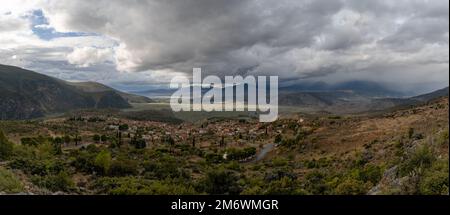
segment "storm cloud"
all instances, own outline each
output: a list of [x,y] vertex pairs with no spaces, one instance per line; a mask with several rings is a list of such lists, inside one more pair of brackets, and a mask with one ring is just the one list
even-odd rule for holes
[[[75,1],[63,0],[41,1],[35,7],[42,10],[50,26],[58,32],[83,32],[102,36],[114,41],[107,47],[98,47],[90,44],[80,45],[67,52],[68,62],[74,64],[74,68],[100,67],[94,64],[113,64],[116,72],[156,74],[190,74],[193,67],[201,67],[205,73],[223,76],[235,74],[246,75],[279,75],[281,81],[296,80],[319,80],[329,82],[335,82],[358,79],[392,83],[412,86],[420,83],[448,85],[449,17],[449,8],[448,1],[439,0],[423,1],[411,0],[407,1],[315,0],[282,0],[278,1],[264,0],[191,0],[175,1],[151,0],[145,1],[101,0],[95,1],[81,0]],[[10,25],[4,25],[1,29],[11,29]]]

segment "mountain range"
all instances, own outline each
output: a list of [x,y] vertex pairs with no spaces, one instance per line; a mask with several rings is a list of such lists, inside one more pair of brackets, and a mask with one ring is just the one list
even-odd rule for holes
[[75,83],[65,81],[28,70],[17,67],[4,65],[0,65],[0,119],[27,119],[45,116],[47,114],[65,112],[69,110],[89,108],[126,108],[131,107],[130,102],[148,102],[152,100],[143,97],[129,94],[121,92],[98,83],[90,82]]
[[356,94],[366,97],[403,97],[408,95],[407,93],[395,90],[383,84],[371,81],[357,80],[350,81],[346,81],[333,84],[329,84],[324,82],[309,82],[305,81],[288,86],[284,86],[280,87],[279,91],[287,93],[290,92],[302,92],[306,91],[311,92],[323,92],[346,91],[350,91]]
[[316,111],[324,111],[337,114],[354,113],[383,110],[395,107],[402,106],[416,105],[422,103],[424,103],[437,98],[449,95],[449,87],[444,88],[430,93],[412,97],[400,98],[394,98],[388,97],[384,98],[374,97],[349,90],[323,91],[312,91],[290,92],[282,91],[279,95],[279,104],[285,106],[294,106],[306,108]]
[[[4,65],[0,65],[0,119],[4,120],[15,119],[30,119],[44,116],[48,114],[61,113],[77,109],[94,109],[111,108],[120,109],[132,107],[130,103],[150,103],[154,100],[144,96],[122,92],[105,85],[94,82],[69,82],[17,67]],[[279,88],[279,104],[283,106],[300,107],[315,111],[335,113],[355,113],[382,110],[398,106],[412,105],[425,102],[443,96],[448,96],[448,87],[431,93],[412,97],[405,97],[400,93],[389,89],[380,84],[366,81],[353,81],[332,85],[320,82]],[[160,92],[166,94],[175,90]],[[203,89],[202,94],[207,90]]]

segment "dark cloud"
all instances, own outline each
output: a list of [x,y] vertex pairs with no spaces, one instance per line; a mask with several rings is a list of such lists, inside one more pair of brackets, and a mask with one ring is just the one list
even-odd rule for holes
[[[117,42],[114,52],[115,70],[141,73],[144,80],[178,72],[190,74],[193,67],[202,67],[205,74],[229,75],[234,74],[279,75],[281,80],[321,79],[327,81],[343,81],[358,78],[409,84],[422,82],[433,83],[442,80],[448,80],[449,18],[448,1],[434,0],[400,0],[396,1],[384,0],[373,1],[369,0],[277,0],[194,0],[172,1],[155,0],[131,1],[116,0],[80,1],[56,0],[43,2],[40,6],[48,20],[51,27],[60,32],[76,32],[93,33],[111,38]],[[84,69],[93,71],[97,69],[101,71],[112,67],[111,62],[105,62],[106,66],[94,65]],[[133,82],[126,78],[116,81]],[[136,73],[130,77],[139,79]],[[403,80],[406,74],[408,81]]]

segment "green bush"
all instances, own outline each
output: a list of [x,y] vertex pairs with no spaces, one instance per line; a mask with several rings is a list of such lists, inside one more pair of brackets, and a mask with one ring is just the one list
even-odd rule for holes
[[431,168],[426,170],[423,175],[419,183],[419,190],[420,194],[431,195],[448,195],[449,191],[449,172],[448,159],[440,162],[435,162]]
[[206,155],[205,153],[205,158],[208,163],[220,163],[224,161],[223,156],[219,154],[215,153],[207,153]]
[[366,194],[369,188],[370,188],[368,185],[361,181],[351,178],[347,178],[337,186],[335,190],[335,194],[342,195],[361,195]]
[[137,149],[142,149],[146,147],[146,141],[144,139],[140,138],[132,138],[131,142],[130,140],[130,145],[132,145]]
[[252,147],[246,147],[248,148],[241,149],[231,148],[227,150],[227,159],[232,160],[240,160],[248,158],[255,155],[256,153],[256,148]]
[[57,174],[52,175],[40,176],[33,176],[31,179],[32,183],[40,187],[45,188],[49,190],[54,192],[59,191],[63,191],[67,192],[72,191],[75,187],[74,183],[71,178],[66,172],[62,171]]
[[39,175],[44,176],[50,174],[56,174],[64,170],[64,164],[61,160],[57,159],[40,159],[25,157],[21,158],[15,158],[9,165],[11,168],[20,169],[31,175]]
[[363,169],[357,170],[356,171],[356,179],[365,182],[369,182],[373,184],[374,185],[378,183],[381,179],[383,172],[381,167],[375,165],[369,164],[367,164]]
[[275,136],[274,143],[278,143],[277,144],[281,142],[282,140],[282,138],[281,134],[278,134]]
[[5,160],[9,158],[12,154],[13,148],[13,143],[10,142],[6,137],[3,132],[3,131],[0,130],[0,160]]
[[307,192],[303,190],[298,188],[296,181],[288,177],[283,177],[277,180],[273,181],[272,181],[266,186],[266,190],[263,191],[264,195],[303,195]]
[[97,134],[95,134],[92,138],[92,140],[96,143],[100,142],[101,138],[101,136]]
[[190,178],[190,174],[183,169],[181,164],[171,157],[163,157],[157,161],[149,161],[144,163],[145,175],[148,178],[156,179],[177,178],[181,178],[188,179]]
[[316,170],[309,173],[305,176],[305,180],[304,187],[307,192],[315,195],[322,194],[326,194],[329,190],[329,186],[327,183],[327,175],[322,171],[316,171]]
[[418,148],[417,148],[415,152],[405,158],[407,159],[399,165],[399,172],[401,176],[405,176],[411,172],[415,169],[420,168],[425,169],[430,167],[435,159],[435,157],[430,149],[427,145],[424,145]]
[[270,182],[274,180],[279,180],[282,178],[286,177],[291,179],[294,180],[297,178],[296,173],[295,175],[291,168],[287,167],[282,167],[284,168],[276,168],[266,173],[264,178],[266,182]]
[[125,131],[129,129],[129,128],[128,124],[123,124],[119,125],[119,130],[121,131]]
[[272,159],[272,165],[275,167],[279,167],[288,165],[288,160],[282,157],[276,157]]
[[89,173],[91,173],[96,170],[94,169],[96,168],[94,164],[95,159],[96,155],[95,153],[90,153],[90,152],[86,150],[82,151],[81,150],[79,151],[75,151],[72,156],[73,156],[73,161],[72,159],[71,165],[77,169],[77,170]]
[[14,155],[11,160],[8,164],[11,168],[23,170],[26,173],[34,175],[41,175],[56,174],[65,169],[65,164],[61,158],[55,156],[54,146],[50,143],[46,143],[38,146],[18,145],[14,148]]
[[19,179],[11,172],[8,170],[1,167],[0,168],[0,191],[8,193],[15,193],[22,192],[23,190],[23,186]]
[[134,175],[138,174],[138,162],[132,160],[126,159],[119,159],[112,162],[109,171],[109,175],[112,176],[123,176]]
[[408,130],[408,138],[412,138],[412,137],[414,133],[414,128],[410,127]]
[[95,167],[98,172],[106,175],[107,174],[108,174],[111,164],[111,160],[112,160],[110,152],[106,150],[102,150],[95,158],[94,163]]
[[442,131],[439,136],[438,139],[438,143],[442,145],[450,143],[449,142],[449,131],[447,130],[443,131]]
[[208,172],[204,178],[200,181],[199,185],[200,189],[204,191],[209,194],[230,194],[235,195],[240,193],[241,189],[238,183],[237,183],[239,178],[233,171],[222,169],[224,168],[218,168],[220,169],[215,169]]
[[133,177],[104,177],[95,181],[93,188],[97,190],[100,193],[104,193],[112,195],[186,195],[197,194],[193,187],[186,184],[176,184],[172,182],[167,180],[161,181],[155,181],[146,179],[142,179]]
[[38,145],[50,142],[53,142],[54,140],[53,138],[49,137],[38,136],[36,137],[27,137],[21,138],[21,144],[23,145],[34,146],[38,146]]

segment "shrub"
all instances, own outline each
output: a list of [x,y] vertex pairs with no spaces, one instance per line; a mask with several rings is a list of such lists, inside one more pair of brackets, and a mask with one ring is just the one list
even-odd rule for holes
[[346,179],[336,187],[335,192],[336,194],[341,195],[361,195],[366,193],[369,187],[363,182],[352,178],[348,178]]
[[94,182],[94,188],[98,190],[99,193],[103,193],[115,195],[181,195],[196,194],[195,190],[191,186],[184,184],[174,184],[173,182],[165,180],[163,181],[155,181],[146,179],[142,179],[131,177],[120,177],[118,178],[104,177]]
[[101,139],[100,135],[96,134],[95,134],[92,139],[93,139],[94,142],[98,143]]
[[206,155],[205,153],[205,158],[207,162],[212,163],[220,163],[224,161],[222,160],[224,160],[222,155],[215,153],[207,153]]
[[414,128],[410,127],[408,130],[408,138],[412,138],[412,137],[414,133]]
[[441,132],[438,138],[438,143],[442,145],[450,143],[449,142],[449,132],[450,131],[446,130],[442,132]]
[[94,163],[96,155],[87,151],[77,151],[74,156],[74,160],[71,163],[71,165],[75,167],[76,169],[80,171],[84,171],[90,173],[95,170],[95,166]]
[[243,149],[238,149],[232,148],[227,150],[227,159],[232,160],[240,160],[248,158],[255,155],[256,153],[256,148],[252,147],[248,147]]
[[65,169],[64,162],[60,159],[54,156],[54,148],[51,143],[47,143],[37,146],[39,147],[16,145],[14,152],[14,157],[8,165],[12,168],[16,169],[20,169],[29,174],[36,175],[41,175],[56,174]]
[[297,177],[290,168],[278,168],[266,173],[264,179],[268,182],[275,180],[279,180],[282,178],[289,178],[293,180],[295,180]]
[[17,193],[23,191],[23,186],[19,179],[11,172],[8,170],[1,167],[0,168],[0,191],[2,191],[8,193]]
[[130,141],[130,145],[132,145],[137,149],[142,149],[146,147],[146,141],[144,139],[140,138],[134,138]]
[[109,171],[111,164],[111,155],[109,151],[105,150],[103,150],[95,157],[94,164],[96,168],[97,171],[106,175]]
[[306,180],[304,186],[306,190],[307,191],[312,194],[316,195],[321,194],[326,194],[329,188],[326,182],[326,178],[327,178],[326,174],[323,172],[317,171],[313,171],[309,173],[305,176]]
[[100,141],[102,142],[106,142],[108,138],[107,136],[103,134],[103,135],[100,136]]
[[378,183],[381,179],[383,172],[382,173],[382,168],[378,166],[370,164],[367,164],[362,170],[358,171],[358,179],[364,182],[371,182],[373,185]]
[[281,134],[277,134],[275,137],[274,142],[278,144],[279,143],[282,141],[282,137]]
[[173,158],[168,157],[164,157],[158,161],[154,162],[154,161],[147,162],[144,164],[144,168],[146,173],[146,177],[151,178],[159,179],[174,178],[182,178],[186,179],[190,177],[190,174],[189,174],[180,167],[181,165],[174,160]]
[[306,192],[302,190],[297,188],[297,186],[296,181],[288,177],[284,177],[280,179],[273,181],[268,184],[267,188],[264,192],[265,195],[293,195],[306,194]]
[[119,159],[121,160],[116,160],[112,162],[109,171],[109,175],[114,176],[119,176],[136,175],[138,172],[138,163],[135,161],[127,159]]
[[8,159],[11,155],[13,150],[13,143],[10,142],[6,137],[2,131],[0,129],[0,160],[4,160]]
[[425,171],[419,183],[419,190],[420,194],[431,195],[448,195],[449,189],[449,171],[448,160],[443,160],[445,161],[435,162],[431,168]]
[[8,165],[11,167],[16,169],[20,169],[24,171],[29,174],[36,175],[45,175],[58,173],[63,170],[64,170],[64,163],[61,161],[57,159],[41,159],[29,158],[26,157],[22,158],[16,158]]
[[25,138],[21,138],[21,144],[24,145],[32,146],[36,146],[40,144],[40,142],[37,138],[29,137],[23,137]]
[[287,159],[286,159],[282,157],[275,157],[274,159],[273,157],[272,164],[275,167],[285,166],[289,164],[288,163]]
[[201,190],[202,190],[209,194],[230,194],[235,195],[240,193],[241,189],[237,182],[239,178],[233,171],[226,170],[222,168],[218,169],[215,169],[208,172],[205,177],[201,180],[199,185]]
[[75,186],[74,183],[71,178],[66,172],[63,171],[59,173],[54,175],[38,176],[33,176],[31,179],[32,183],[40,187],[46,188],[53,192],[58,191],[63,191],[67,192],[73,190]]
[[125,131],[129,129],[129,128],[128,124],[123,124],[119,125],[119,130],[121,131]]
[[430,167],[435,159],[435,157],[427,145],[424,145],[424,146],[417,148],[415,152],[408,156],[404,162],[399,165],[399,172],[401,176],[404,176],[408,174],[417,168],[426,168]]

